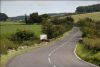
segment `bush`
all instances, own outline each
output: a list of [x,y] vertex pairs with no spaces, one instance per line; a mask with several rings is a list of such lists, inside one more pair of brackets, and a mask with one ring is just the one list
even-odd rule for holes
[[47,34],[49,39],[57,37],[61,35],[65,32],[69,30],[73,27],[73,20],[74,22],[73,18],[69,17],[64,18],[54,17],[49,20],[43,22],[43,33]]
[[96,26],[96,30],[95,35],[100,38],[100,21],[95,22],[96,24],[95,28]]
[[51,21],[54,25],[65,24],[66,24],[70,26],[70,25],[73,26],[74,19],[71,17],[60,18],[58,17],[53,17],[52,19],[51,17]]
[[29,46],[34,44],[35,43],[40,43],[40,42],[37,37],[35,37],[34,33],[29,31],[22,31],[20,30],[15,33],[11,35],[13,36],[9,37],[11,38],[5,39],[0,40],[0,54],[7,54],[7,52],[10,48],[11,51],[13,48],[13,50],[17,50],[19,46]]
[[51,22],[47,21],[45,22],[43,22],[43,33],[47,34],[49,36],[47,37],[51,39],[52,37],[53,39],[53,31],[54,33],[53,24]]
[[84,18],[86,19],[79,20],[77,23],[77,27],[78,25],[83,33],[83,37],[82,35],[83,39],[83,42],[89,49],[100,50],[100,21],[95,21],[89,18]]
[[17,31],[14,35],[13,33],[10,39],[14,42],[17,43],[23,43],[25,41],[34,40],[36,38],[33,32],[27,31],[23,30],[25,31],[18,30],[20,31]]
[[[82,32],[84,33],[86,37],[92,38],[96,37],[96,36],[98,33],[96,27],[97,27],[96,24],[97,22],[89,18],[85,18],[85,19],[80,20],[77,22],[77,26],[79,26],[80,27]],[[98,36],[97,35],[97,37],[98,37]]]
[[57,25],[53,27],[53,32],[54,30],[53,34],[53,38],[57,37],[61,35],[65,32],[65,27],[61,25]]

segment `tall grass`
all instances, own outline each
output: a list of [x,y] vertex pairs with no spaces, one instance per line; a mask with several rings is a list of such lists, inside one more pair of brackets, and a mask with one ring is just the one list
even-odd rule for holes
[[81,19],[83,19],[87,17],[92,19],[96,21],[100,21],[100,12],[95,12],[93,13],[88,13],[84,14],[72,15],[73,19],[74,17],[75,22],[76,22]]
[[[76,23],[77,25],[77,27],[78,25],[83,33],[82,38],[83,36],[83,40],[80,45],[79,43],[77,46],[76,52],[78,55],[79,56],[83,59],[89,62],[96,64],[100,66],[100,37],[98,36],[100,36],[99,32],[100,32],[99,28],[100,24],[99,25],[100,21],[98,21],[91,19],[92,17],[93,19],[92,15],[95,17],[100,19],[100,17],[99,18],[96,14],[96,16],[93,14],[88,14],[91,15],[91,18],[90,17],[88,18],[83,19],[85,18],[82,19],[80,20]],[[80,15],[80,19],[82,15],[84,17],[85,15],[86,14],[83,15],[84,14]],[[99,14],[98,15],[100,16]]]
[[92,49],[88,49],[84,44],[78,44],[76,50],[77,55],[84,60],[95,64],[100,66],[100,51],[96,51]]
[[96,38],[92,39],[93,38],[85,38],[87,37],[83,38],[83,43],[90,49],[95,49],[93,50],[97,49],[95,50],[100,50],[100,38]]

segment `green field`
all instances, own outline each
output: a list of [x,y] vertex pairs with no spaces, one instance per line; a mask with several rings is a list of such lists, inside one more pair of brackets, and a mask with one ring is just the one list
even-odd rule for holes
[[[17,30],[25,30],[34,32],[37,37],[39,38],[39,37],[42,32],[42,30],[41,25],[34,24],[32,25],[27,25],[24,23],[17,22],[13,21],[6,21],[4,22],[0,22],[0,37],[1,35],[0,40],[0,47],[3,48],[5,48],[2,46],[6,46],[5,49],[0,49],[1,50],[5,51],[3,52],[7,51],[6,48],[7,47],[9,46],[10,47],[14,45],[17,45],[8,39],[8,38],[12,36],[11,35],[17,32]],[[29,48],[30,49],[27,48],[23,50],[20,50],[10,53],[2,55],[1,58],[0,66],[3,67],[5,67],[5,65],[9,59],[16,55],[17,55],[21,52],[22,54],[22,51],[31,49]],[[30,42],[27,42],[32,45],[32,48],[34,48],[34,41]]]
[[84,14],[72,15],[72,16],[74,19],[76,23],[79,19],[83,19],[87,17],[88,17],[94,20],[99,21],[100,21],[100,12],[96,12],[92,13],[88,13]]
[[0,39],[5,39],[9,37],[10,36],[12,36],[10,35],[14,33],[18,30],[26,30],[33,31],[38,38],[41,33],[41,25],[35,25],[37,24],[31,25],[27,25],[23,23],[15,22],[11,22],[13,21],[9,22],[0,22],[0,34],[1,38]]
[[95,64],[98,65],[100,65],[100,51],[91,50],[87,48],[82,44],[78,44],[76,50],[77,55],[84,60]]

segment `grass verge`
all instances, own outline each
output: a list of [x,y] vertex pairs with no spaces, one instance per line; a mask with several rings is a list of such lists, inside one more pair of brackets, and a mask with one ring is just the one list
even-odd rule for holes
[[[6,67],[6,63],[12,58],[16,56],[27,52],[33,49],[41,47],[46,46],[44,43],[39,45],[34,45],[24,49],[15,51],[7,54],[5,55],[1,55],[0,62],[1,60],[0,65],[2,67]],[[65,33],[61,36],[53,39],[52,41],[51,39],[51,43],[50,41],[48,45],[60,40],[64,37],[68,35],[68,32]]]
[[82,14],[72,15],[72,16],[76,23],[79,19],[82,19],[87,18],[87,17],[92,19],[96,21],[100,21],[100,12],[95,12],[93,13],[88,13]]
[[12,58],[24,53],[25,53],[32,50],[33,49],[45,46],[47,44],[42,43],[40,44],[38,44],[30,46],[27,48],[20,50],[16,50],[18,51],[11,52],[5,55],[1,55],[0,62],[1,60],[0,65],[2,67],[6,67],[7,62]]
[[76,54],[82,59],[86,61],[97,65],[100,66],[100,51],[96,51],[92,49],[93,50],[88,49],[85,45],[81,44],[78,43],[76,49]]

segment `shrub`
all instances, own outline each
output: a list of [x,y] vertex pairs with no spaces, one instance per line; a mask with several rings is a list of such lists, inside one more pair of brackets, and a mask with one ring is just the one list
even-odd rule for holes
[[61,35],[65,32],[65,27],[61,25],[57,25],[53,27],[53,32],[54,30],[53,34],[53,38],[57,37]]
[[100,32],[98,27],[100,26],[100,25],[96,25],[100,23],[98,22],[97,22],[89,18],[85,18],[85,19],[80,20],[77,22],[77,26],[81,27],[81,31],[86,35],[84,36],[91,38],[98,37],[99,33]]
[[54,33],[53,24],[51,22],[47,21],[43,23],[43,33],[47,34],[48,35],[48,39],[49,37],[50,39],[53,38],[53,31]]
[[96,30],[95,35],[100,38],[100,21],[95,22],[96,24],[95,28],[96,26]]
[[65,32],[69,30],[73,27],[73,20],[74,22],[73,18],[69,17],[64,18],[54,17],[50,19],[51,20],[44,21],[42,25],[43,25],[43,33],[47,34],[48,36],[48,38],[51,38],[49,39],[57,37],[61,35]]
[[29,31],[24,31],[26,30],[22,31],[21,30],[17,31],[14,35],[13,33],[10,39],[14,42],[17,43],[23,43],[24,41],[33,40],[35,39],[35,36],[33,32]]
[[100,50],[100,21],[95,21],[89,18],[84,18],[86,19],[79,20],[77,23],[77,27],[78,25],[83,33],[83,37],[82,35],[83,39],[83,42],[89,49]]
[[74,19],[71,17],[60,18],[58,17],[53,17],[52,19],[51,17],[51,21],[54,25],[65,24],[66,24],[70,26],[70,25],[73,26]]

